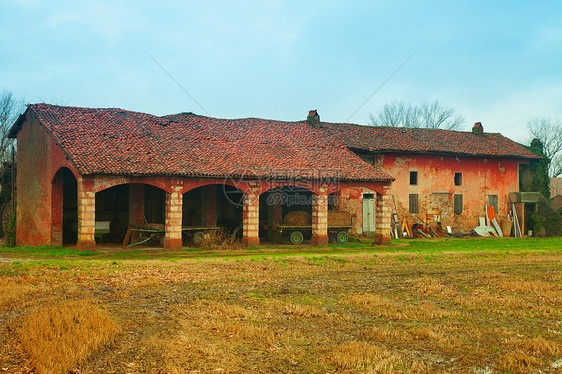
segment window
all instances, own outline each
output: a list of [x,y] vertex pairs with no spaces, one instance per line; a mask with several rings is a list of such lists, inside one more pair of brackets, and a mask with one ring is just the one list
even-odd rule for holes
[[455,173],[454,178],[454,182],[455,186],[461,186],[462,184],[462,173],[458,172],[459,173]]
[[410,185],[417,185],[418,183],[418,175],[417,171],[411,171],[410,174]]
[[461,194],[455,194],[454,197],[454,213],[458,215],[462,214],[463,210],[463,195]]
[[488,205],[494,207],[494,211],[497,217],[498,209],[498,195],[489,195],[489,200]]
[[409,213],[419,213],[418,194],[410,194],[409,197]]

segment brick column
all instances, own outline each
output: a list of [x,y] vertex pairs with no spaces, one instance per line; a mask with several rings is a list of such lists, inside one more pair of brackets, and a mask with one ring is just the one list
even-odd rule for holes
[[391,215],[390,198],[388,187],[384,187],[387,193],[386,195],[382,195],[377,193],[376,198],[376,215],[375,242],[378,244],[385,244],[391,241],[391,236],[390,232],[391,228]]
[[205,222],[203,222],[203,226],[212,227],[216,226],[217,222],[217,185],[209,185],[203,187],[202,193],[206,195],[203,200],[205,203],[203,207],[205,210],[204,216],[205,218]]
[[250,193],[247,193],[244,198],[243,215],[243,233],[242,244],[246,247],[250,247],[259,246],[260,242],[259,235],[259,183],[253,181],[250,185]]
[[77,250],[87,250],[95,248],[95,240],[94,236],[95,232],[95,192],[93,192],[93,181],[81,178],[77,181],[78,197],[78,233]]
[[139,227],[144,226],[145,222],[144,213],[145,212],[144,201],[145,201],[144,192],[145,185],[143,184],[134,183],[129,185],[129,224],[133,227]]
[[[282,224],[282,220],[283,218],[281,200],[278,196],[271,195],[267,202],[267,211],[268,215],[267,219],[268,225],[278,225]],[[278,232],[273,230],[268,230],[268,241],[280,241],[280,236]]]
[[173,193],[166,193],[165,210],[165,228],[164,247],[165,249],[174,250],[181,249],[183,245],[182,240],[182,219],[183,197],[182,192],[181,194],[182,186],[180,185],[173,185],[172,187]]
[[313,245],[322,246],[327,245],[329,241],[328,234],[328,222],[327,217],[328,211],[327,196],[325,188],[320,188],[320,194],[311,196],[313,197],[312,206],[312,233],[311,244]]

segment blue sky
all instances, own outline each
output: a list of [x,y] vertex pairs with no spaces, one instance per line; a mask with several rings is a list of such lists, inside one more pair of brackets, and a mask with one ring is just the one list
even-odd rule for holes
[[[536,116],[562,118],[562,3],[554,1],[260,1],[73,1],[0,0],[0,90],[6,89],[29,103],[45,101],[74,106],[97,107],[116,107],[160,115],[187,111],[206,114],[151,58],[149,54],[192,95],[211,116],[225,118],[258,117],[285,120],[304,120],[309,109],[317,109],[323,121],[366,123],[369,115],[392,100],[403,100],[415,104],[436,100],[454,108],[467,119],[464,128],[468,131],[474,122],[481,121],[486,131],[499,132],[521,142],[527,141],[527,122]],[[414,52],[407,64],[352,117],[361,104]]]

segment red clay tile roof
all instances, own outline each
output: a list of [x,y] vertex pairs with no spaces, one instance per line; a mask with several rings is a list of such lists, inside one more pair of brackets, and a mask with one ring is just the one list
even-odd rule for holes
[[[343,180],[390,181],[392,177],[367,163],[344,146],[327,139],[322,131],[304,122],[286,122],[252,118],[231,120],[206,117],[185,113],[161,117],[118,109],[98,109],[67,107],[44,104],[34,104],[27,107],[34,114],[82,174],[141,175],[166,175],[219,177],[232,176],[315,179],[320,178],[335,178]],[[14,136],[19,130],[17,122],[9,135]]]
[[497,133],[485,133],[481,136],[468,132],[438,129],[387,127],[364,126],[351,124],[342,124],[322,123],[323,128],[342,143],[352,149],[370,152],[401,152],[424,153],[440,153],[458,155],[536,159],[540,158],[521,145]]

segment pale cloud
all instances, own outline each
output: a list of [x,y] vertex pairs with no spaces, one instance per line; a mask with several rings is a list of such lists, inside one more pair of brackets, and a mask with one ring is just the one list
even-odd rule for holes
[[66,7],[62,10],[55,7],[46,18],[45,25],[52,28],[58,28],[68,25],[78,29],[82,27],[111,40],[117,39],[132,31],[137,31],[147,27],[135,15],[132,7],[125,7],[118,5],[99,2],[84,2],[77,5]]
[[531,119],[538,117],[545,117],[562,118],[562,104],[559,98],[562,97],[562,87],[556,86],[537,86],[533,87],[524,87],[508,96],[503,98],[500,97],[495,99],[495,104],[488,107],[482,107],[478,108],[478,114],[480,119],[484,125],[485,131],[496,132],[501,132],[502,134],[519,142],[528,143],[529,139],[527,124]]
[[562,42],[562,26],[558,25],[543,25],[536,31],[535,38],[535,47],[540,49],[547,48],[553,48],[560,49],[560,45]]

